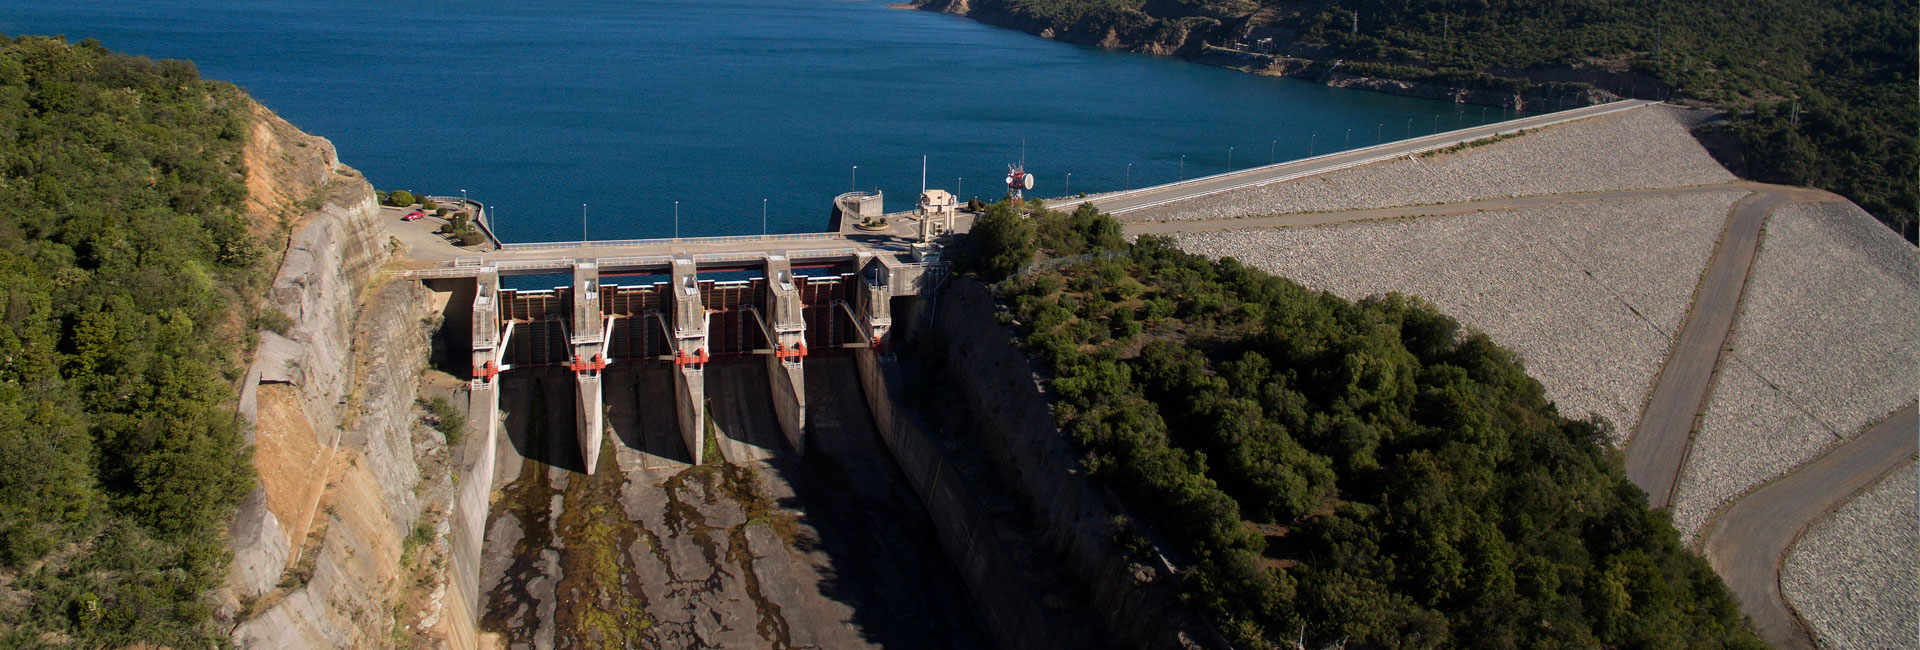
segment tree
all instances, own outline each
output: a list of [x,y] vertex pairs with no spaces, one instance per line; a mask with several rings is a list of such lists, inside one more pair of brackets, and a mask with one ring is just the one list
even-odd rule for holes
[[1034,226],[1004,201],[987,207],[973,225],[968,238],[969,252],[967,258],[970,267],[988,281],[996,281],[1011,275],[1030,262],[1036,250]]

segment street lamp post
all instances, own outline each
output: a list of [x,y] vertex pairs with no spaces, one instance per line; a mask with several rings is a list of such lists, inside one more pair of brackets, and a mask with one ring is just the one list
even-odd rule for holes
[[676,240],[680,238],[679,223],[679,212],[678,214],[679,201],[674,201],[674,237]]
[[1406,136],[1409,140],[1411,137],[1411,124],[1413,120],[1409,118],[1406,124]]
[[463,189],[460,190],[462,197],[462,207],[464,210],[468,202],[467,195],[467,191]]
[[1270,141],[1270,164],[1273,164],[1277,162],[1277,140]]
[[1227,160],[1228,164],[1228,170],[1230,173],[1233,169],[1232,158],[1234,147],[1230,146],[1229,148]]
[[1126,174],[1126,189],[1130,191],[1131,187],[1130,174],[1132,163],[1127,163]]
[[1486,113],[1487,107],[1483,106],[1482,108],[1479,122],[1483,126],[1486,122]]
[[1310,135],[1309,152],[1309,157],[1313,156],[1314,150],[1314,141],[1317,137],[1317,132]]
[[955,197],[956,201],[963,194],[961,189],[963,186],[964,177],[957,177]]
[[1180,155],[1179,172],[1179,180],[1184,181],[1184,162],[1185,154]]
[[1432,129],[1432,133],[1437,133],[1437,126],[1438,114],[1433,115]]
[[1346,130],[1342,152],[1351,148],[1351,128],[1346,129]]
[[1383,144],[1382,133],[1383,127],[1383,123],[1377,123],[1376,130],[1376,145]]
[[857,191],[857,175],[858,165],[853,165],[850,177],[850,191]]
[[768,199],[763,198],[763,238],[768,234],[767,221],[767,209]]
[[582,237],[581,241],[584,242],[588,241],[587,228],[587,203],[582,203]]
[[1071,172],[1066,173],[1065,190],[1065,195],[1071,198],[1072,194],[1070,190]]

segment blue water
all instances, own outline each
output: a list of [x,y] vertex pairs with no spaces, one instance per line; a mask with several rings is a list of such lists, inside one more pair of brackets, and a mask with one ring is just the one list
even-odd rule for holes
[[768,231],[811,232],[824,227],[831,197],[852,187],[886,191],[889,210],[909,210],[921,185],[921,155],[928,155],[927,184],[991,200],[1005,193],[1000,179],[1023,152],[1044,196],[1123,189],[1175,180],[1200,175],[1279,160],[1356,147],[1439,128],[1510,119],[1519,114],[1250,75],[1170,59],[1066,45],[948,15],[888,8],[876,0],[643,0],[542,3],[484,0],[445,2],[274,0],[66,0],[0,5],[0,32],[98,38],[109,48],[145,56],[193,59],[206,77],[233,81],[301,128],[334,141],[344,162],[359,169],[379,188],[469,195],[498,207],[498,233],[508,241],[576,240],[582,235],[581,204],[587,204],[587,235],[599,239],[673,236],[677,200],[680,236],[759,233],[765,198]]

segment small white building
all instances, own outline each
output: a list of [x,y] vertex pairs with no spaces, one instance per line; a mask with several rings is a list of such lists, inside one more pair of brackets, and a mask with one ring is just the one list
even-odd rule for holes
[[921,240],[925,241],[952,230],[953,218],[957,212],[957,199],[953,194],[941,189],[927,189],[921,193],[918,205],[918,215],[921,221]]

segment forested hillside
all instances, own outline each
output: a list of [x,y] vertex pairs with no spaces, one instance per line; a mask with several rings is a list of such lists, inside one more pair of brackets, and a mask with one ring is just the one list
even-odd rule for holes
[[225,524],[236,502],[252,488],[252,468],[232,401],[239,369],[241,296],[259,279],[263,247],[239,217],[245,192],[239,158],[248,130],[246,98],[235,86],[201,80],[190,63],[118,56],[89,41],[74,45],[53,38],[0,38],[0,647],[125,647],[139,640],[176,649],[219,644],[206,593],[226,576]]
[[1088,473],[1112,487],[1174,548],[1190,598],[1244,648],[1284,648],[1303,632],[1313,648],[1346,639],[1350,647],[1415,648],[1762,648],[1730,594],[1705,562],[1684,549],[1666,515],[1651,510],[1604,445],[1607,423],[1562,418],[1513,355],[1414,298],[1391,295],[1353,303],[1241,265],[1180,252],[1169,240],[1146,236],[1129,246],[1112,218],[1090,210],[1025,218],[999,203],[977,220],[964,264],[990,282],[1023,267],[1038,249],[1053,257],[1102,252],[1091,260],[1012,277],[998,286],[1028,351],[1049,366],[1059,426],[1084,452]]
[[1815,186],[1841,193],[1897,229],[1911,223],[1920,206],[1920,96],[1915,77],[1920,10],[1909,0],[1748,0],[1562,0],[1550,3],[1509,0],[1214,0],[928,0],[929,8],[951,10],[1077,42],[1162,52],[1168,35],[1178,34],[1177,46],[1194,52],[1200,39],[1218,46],[1243,37],[1273,35],[1280,51],[1321,60],[1345,60],[1350,73],[1515,91],[1551,80],[1597,85],[1616,94],[1699,103],[1735,112],[1734,132],[1747,154],[1731,164],[1758,180]]

